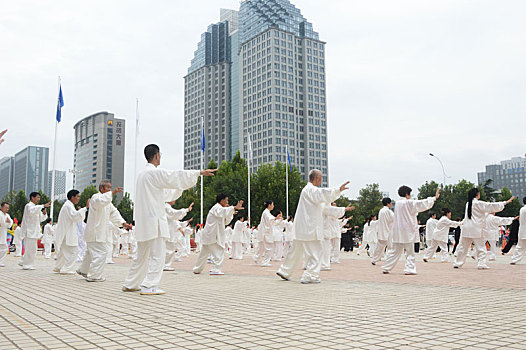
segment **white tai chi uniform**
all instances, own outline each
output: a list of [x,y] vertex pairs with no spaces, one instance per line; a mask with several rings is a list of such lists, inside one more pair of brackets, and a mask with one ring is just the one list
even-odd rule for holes
[[164,189],[174,189],[181,192],[196,185],[201,171],[195,170],[172,171],[156,167],[149,162],[144,170],[137,175],[135,206],[134,211],[136,224],[135,229],[135,235],[138,243],[137,256],[133,261],[124,284],[124,289],[137,289],[141,287],[146,289],[157,288],[160,283],[165,260],[165,241],[169,236],[169,232],[164,204],[165,200]]
[[448,262],[449,260],[448,246],[447,245],[450,227],[456,228],[462,224],[462,222],[450,220],[447,216],[443,215],[438,221],[432,235],[431,245],[426,249],[424,256],[424,261],[430,260],[436,251],[437,247],[440,247],[442,256],[441,259],[442,262]]
[[23,231],[21,227],[22,226],[17,226],[14,232],[13,244],[15,245],[15,252],[14,257],[21,257],[22,255],[23,239],[24,239],[23,235]]
[[124,228],[119,229],[120,235],[119,239],[120,247],[119,255],[123,255],[127,256],[129,255],[128,244],[128,231]]
[[231,253],[232,243],[232,237],[233,231],[232,227],[229,226],[225,228],[225,241],[224,243],[225,253]]
[[500,234],[500,225],[509,225],[513,222],[514,218],[512,217],[500,217],[490,214],[486,218],[486,226],[487,240],[490,245],[490,252],[488,260],[493,262],[496,258],[496,246],[499,240]]
[[251,231],[247,221],[247,225],[244,227],[243,232],[243,252],[244,254],[248,254],[250,252],[251,246]]
[[129,258],[134,259],[135,259],[137,251],[137,242],[135,236],[135,229],[133,226],[128,232],[128,243],[130,247],[130,253]]
[[330,258],[332,249],[331,239],[337,235],[339,231],[341,236],[341,229],[340,224],[338,219],[345,214],[345,208],[341,207],[331,206],[328,202],[322,207],[323,221],[323,240],[321,241],[322,249],[320,258],[321,262],[321,270],[326,271],[331,270],[330,264],[331,262]]
[[386,205],[379,211],[378,218],[378,222],[377,226],[378,232],[378,241],[374,251],[371,257],[371,262],[373,265],[380,261],[384,255],[385,248],[390,249],[391,243],[391,233],[392,227],[394,220],[394,213]]
[[257,259],[255,258],[258,256],[259,250],[259,232],[257,228],[253,228],[251,234],[252,241],[253,247],[253,258],[256,262]]
[[35,269],[34,264],[34,260],[37,248],[37,241],[41,234],[40,223],[46,219],[46,216],[42,213],[43,205],[35,205],[32,201],[26,204],[24,209],[21,236],[24,240],[25,248],[24,255],[22,259],[19,263],[24,270],[31,270]]
[[368,253],[371,256],[375,250],[377,244],[378,238],[377,226],[378,220],[371,220],[370,222],[364,225],[363,231],[362,244],[358,250],[357,255],[359,255],[365,250],[367,245],[369,246]]
[[202,230],[198,228],[196,228],[195,234],[195,238],[194,240],[196,245],[196,249],[195,252],[198,253],[201,251],[201,246],[202,248],[201,241],[201,232]]
[[426,224],[425,235],[425,239],[426,247],[428,248],[431,246],[433,238],[433,234],[438,223],[437,219],[431,217],[427,220]]
[[180,231],[184,229],[183,228],[179,221],[185,217],[188,213],[188,209],[175,209],[171,207],[168,203],[165,203],[165,209],[167,217],[170,237],[166,239],[166,252],[164,270],[170,271],[173,270],[172,264],[176,256],[176,250],[178,254],[177,258],[180,262],[182,247],[180,243],[180,236],[182,236]]
[[52,226],[51,223],[47,223],[44,227],[41,242],[44,246],[44,255],[46,259],[50,259],[51,257],[51,251],[52,245],[54,241],[54,233],[55,227]]
[[485,244],[486,241],[483,232],[486,225],[485,221],[487,214],[494,212],[501,212],[505,207],[505,202],[488,203],[474,198],[472,204],[472,215],[471,220],[468,216],[468,211],[469,201],[466,205],[465,216],[462,227],[459,247],[457,251],[457,256],[454,263],[454,267],[459,268],[465,263],[467,252],[467,250],[471,248],[472,243],[475,243],[475,247],[478,253],[478,269],[489,269],[486,262],[487,254],[487,250]]
[[274,242],[272,258],[272,261],[281,261],[283,256],[283,246],[284,234],[283,236],[284,225],[282,220],[280,220],[275,222],[272,229]]
[[515,264],[521,261],[526,251],[526,206],[523,206],[520,211],[519,218],[519,225],[520,223],[518,238],[518,242],[514,250],[510,263]]
[[271,213],[269,209],[265,209],[262,213],[260,223],[258,227],[258,248],[257,252],[254,256],[254,260],[257,264],[261,258],[261,266],[270,266],[270,261],[272,257],[273,250],[274,244],[273,227],[276,223],[276,219]]
[[331,245],[330,262],[332,263],[339,264],[340,262],[341,241],[343,228],[346,224],[348,221],[348,219],[341,219],[337,221],[338,223],[338,229],[332,232],[331,239]]
[[291,221],[287,221],[285,224],[285,240],[283,256],[286,258],[292,247],[293,242],[295,238],[294,229],[294,223]]
[[[106,223],[109,227],[110,236],[108,241],[106,244],[106,253],[107,251],[106,259],[106,263],[109,264],[114,264],[114,261],[112,260],[114,256],[115,245],[114,243],[117,239],[118,241],[119,233],[119,227],[115,225],[111,222]],[[117,256],[114,257],[118,257],[118,249],[117,251]]]
[[87,278],[87,281],[102,281],[104,268],[108,254],[108,247],[113,238],[113,227],[121,226],[125,221],[112,203],[112,191],[104,193],[95,193],[91,198],[86,228],[85,229],[84,238],[87,244],[87,249],[82,263],[79,269],[79,273]]
[[247,223],[243,221],[238,220],[235,224],[233,229],[232,238],[232,246],[231,259],[238,260],[242,260],[243,256],[243,244],[245,240],[245,230],[247,227]]
[[3,263],[8,251],[7,240],[7,233],[8,229],[12,224],[13,222],[8,213],[4,213],[0,211],[0,267],[6,266]]
[[197,274],[202,272],[208,258],[211,254],[214,266],[213,267],[209,274],[222,274],[222,265],[224,260],[226,239],[225,225],[232,221],[235,209],[234,206],[224,207],[217,203],[209,210],[201,238],[202,244],[202,249],[197,260],[196,265],[193,269],[193,272]]
[[417,213],[430,209],[436,201],[436,197],[431,197],[421,200],[415,200],[403,198],[396,202],[392,232],[392,245],[388,252],[385,263],[382,268],[384,272],[390,272],[395,266],[404,250],[406,255],[406,259],[404,271],[405,274],[416,274],[415,256],[414,249],[414,243],[420,242],[419,232],[417,218]]
[[67,200],[62,207],[59,214],[55,231],[57,242],[60,248],[55,265],[54,271],[64,274],[75,274],[75,263],[78,257],[78,248],[79,240],[77,232],[77,224],[81,222],[85,219],[87,208],[76,209],[73,203],[69,200]]
[[82,222],[77,223],[77,227],[78,245],[78,255],[77,262],[82,262],[86,249],[86,243],[84,239],[84,236],[86,224],[84,221],[80,221]]
[[296,238],[291,249],[284,262],[278,270],[278,274],[284,278],[289,279],[293,272],[304,258],[306,269],[303,274],[301,280],[302,283],[317,283],[321,281],[319,275],[321,267],[320,259],[321,249],[321,241],[323,238],[323,213],[322,215],[323,204],[332,202],[338,198],[342,192],[337,188],[321,188],[314,186],[310,181],[302,190],[295,215],[294,228]]

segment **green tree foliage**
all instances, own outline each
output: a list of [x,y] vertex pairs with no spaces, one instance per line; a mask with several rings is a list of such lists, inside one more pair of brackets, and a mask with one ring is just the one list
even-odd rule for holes
[[126,192],[123,197],[123,198],[116,207],[125,221],[128,223],[131,223],[133,219],[133,211],[134,205],[130,197],[130,194]]
[[[441,189],[439,198],[435,203],[431,210],[418,214],[418,218],[423,225],[426,222],[431,212],[435,212],[438,218],[440,217],[442,208],[449,208],[452,212],[452,218],[463,218],[469,190],[475,187],[475,184],[466,180],[462,180],[455,184],[447,185]],[[418,199],[424,199],[430,197],[435,196],[436,190],[439,186],[436,182],[433,181],[427,182],[418,189]],[[483,193],[481,190],[481,199],[485,199]]]
[[88,199],[90,199],[94,194],[98,192],[97,188],[93,185],[90,185],[84,189],[80,195],[80,199],[78,205],[78,206],[83,207],[85,207]]
[[353,218],[351,221],[351,226],[358,226],[362,229],[365,219],[369,216],[374,215],[378,215],[379,210],[382,208],[382,194],[379,189],[379,184],[373,183],[375,184],[369,184],[364,188],[360,189],[359,194],[357,200],[353,205],[357,208],[349,214],[353,216]]
[[10,216],[14,219],[15,218],[19,221],[22,219],[24,208],[28,201],[24,191],[20,190],[17,194],[16,192],[12,191],[2,198],[2,202],[7,202],[10,204],[10,208],[9,212]]
[[55,200],[53,206],[53,222],[55,222],[55,224],[58,220],[58,216],[62,207],[64,203],[64,201],[61,202],[57,200]]
[[[498,216],[505,217],[514,217],[519,215],[519,212],[522,207],[521,203],[517,197],[512,202],[507,205],[502,212],[497,213]],[[509,200],[512,196],[511,192],[508,188],[504,187],[501,191],[501,193],[495,195],[495,201],[505,201]]]

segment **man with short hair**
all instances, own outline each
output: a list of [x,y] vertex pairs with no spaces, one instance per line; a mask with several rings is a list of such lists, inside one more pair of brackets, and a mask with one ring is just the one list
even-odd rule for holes
[[161,153],[158,145],[150,144],[144,148],[144,153],[147,163],[146,168],[137,175],[134,215],[136,223],[135,230],[136,239],[138,243],[137,256],[132,263],[122,289],[124,292],[141,291],[141,295],[153,295],[166,293],[158,288],[162,277],[162,273],[165,261],[165,239],[169,237],[169,232],[165,209],[165,189],[174,189],[183,191],[196,185],[199,175],[212,176],[216,170],[206,170],[202,171],[194,170],[173,171],[160,168]]
[[44,255],[46,259],[50,259],[51,257],[51,247],[53,243],[54,231],[50,218],[46,219],[45,224],[43,230],[43,235],[41,239],[41,242],[44,246]]
[[384,254],[386,247],[390,246],[391,234],[392,227],[394,219],[394,214],[391,210],[392,202],[390,198],[383,198],[382,203],[385,206],[379,211],[377,228],[378,232],[378,242],[372,254],[371,259],[371,264],[375,266],[377,262],[381,260]]
[[194,274],[201,274],[208,258],[211,254],[214,265],[209,275],[225,275],[222,271],[222,265],[224,260],[226,240],[225,227],[232,219],[236,211],[243,209],[243,201],[238,201],[237,206],[229,206],[228,199],[228,195],[221,193],[216,196],[216,204],[210,210],[207,216],[206,223],[202,233],[201,239],[202,245],[201,251],[193,270]]
[[322,211],[324,203],[330,203],[337,199],[343,191],[347,190],[349,182],[345,183],[338,188],[320,188],[323,178],[321,171],[313,168],[309,173],[309,182],[302,190],[298,204],[294,223],[295,239],[291,250],[286,257],[284,262],[276,274],[287,281],[304,257],[306,269],[301,279],[301,283],[320,283],[319,273],[321,268],[320,257],[322,247],[321,242],[324,236],[323,229],[323,216]]
[[71,275],[75,274],[75,270],[74,266],[78,256],[78,245],[77,224],[81,222],[85,219],[86,213],[89,206],[89,199],[85,206],[87,207],[76,209],[75,207],[78,203],[80,199],[80,191],[72,189],[67,194],[67,200],[62,207],[59,214],[55,231],[56,237],[56,244],[60,247],[55,266],[54,272],[66,275]]
[[113,233],[109,225],[129,227],[116,208],[112,203],[113,195],[124,191],[121,187],[112,190],[111,182],[107,180],[102,180],[99,185],[99,192],[94,194],[91,198],[87,222],[84,233],[84,240],[86,241],[87,247],[83,262],[77,272],[77,274],[82,275],[89,282],[102,282],[106,279],[103,276],[104,268],[108,252],[112,251],[111,246],[107,242],[111,242]]
[[30,194],[30,200],[24,208],[23,219],[23,223],[21,231],[21,236],[24,237],[25,243],[25,249],[23,257],[18,264],[25,270],[35,270],[34,264],[34,260],[37,248],[37,241],[40,236],[41,229],[40,224],[42,222],[46,219],[47,213],[46,208],[51,207],[51,201],[43,205],[39,205],[40,199],[40,195],[37,191]]
[[8,213],[9,209],[9,203],[5,202],[2,202],[0,208],[0,267],[4,267],[6,265],[3,263],[8,251],[7,240],[7,233],[8,229],[12,224],[13,222],[11,218]]
[[519,225],[518,242],[513,253],[510,264],[514,265],[521,261],[524,256],[526,252],[526,197],[524,197],[523,200],[524,205],[521,209],[519,213]]

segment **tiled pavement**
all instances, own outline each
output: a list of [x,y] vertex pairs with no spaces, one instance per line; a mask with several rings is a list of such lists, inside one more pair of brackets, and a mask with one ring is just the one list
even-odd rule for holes
[[461,270],[453,270],[450,264],[418,262],[418,276],[403,276],[399,265],[391,275],[381,275],[379,267],[372,267],[366,258],[345,253],[340,264],[322,274],[323,282],[318,285],[301,285],[298,281],[284,282],[274,275],[278,262],[271,268],[255,267],[248,256],[242,261],[226,260],[224,276],[193,275],[190,271],[195,255],[176,265],[178,272],[164,272],[162,287],[169,293],[161,296],[141,296],[137,293],[124,293],[120,291],[129,263],[125,258],[117,259],[117,265],[106,265],[107,282],[101,283],[88,283],[78,276],[63,276],[51,273],[53,261],[37,256],[37,271],[21,271],[12,255],[7,257],[7,267],[0,269],[2,305],[0,309],[0,349],[289,349],[526,349],[526,265],[509,266],[509,257],[499,257],[490,271],[478,271],[471,261]]

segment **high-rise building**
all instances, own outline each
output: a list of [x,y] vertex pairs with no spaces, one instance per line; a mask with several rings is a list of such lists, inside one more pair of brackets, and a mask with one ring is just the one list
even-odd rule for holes
[[[55,170],[55,181],[54,194],[56,200],[62,200],[66,199],[66,171]],[[48,176],[47,194],[51,197],[52,187],[52,171],[49,171]]]
[[325,43],[319,40],[319,35],[296,7],[287,0],[246,0],[241,3],[239,13],[233,10],[222,10],[220,22],[209,27],[202,37],[185,80],[185,168],[198,169],[200,165],[202,124],[203,122],[206,143],[205,164],[212,158],[218,162],[230,159],[239,150],[244,158],[248,157],[248,136],[251,136],[253,153],[251,159],[255,168],[268,163],[287,162],[287,149],[293,165],[297,167],[306,180],[309,170],[316,168],[322,170],[324,177],[323,185],[328,185],[328,166],[325,55]]
[[526,197],[526,157],[514,157],[508,160],[501,161],[500,164],[486,165],[486,172],[478,172],[478,182],[482,184],[489,180],[492,180],[490,187],[500,190],[504,187],[508,188],[512,193],[515,196],[522,202],[522,198]]
[[9,193],[13,190],[13,179],[14,161],[14,157],[5,157],[0,160],[0,200]]
[[29,146],[15,154],[13,164],[13,185],[12,190],[16,192],[23,190],[28,197],[31,192],[36,192],[40,190],[47,194],[48,174],[49,148],[43,147]]
[[115,118],[114,114],[106,112],[100,112],[82,119],[74,125],[75,135],[74,160],[74,175],[73,186],[80,191],[91,185],[97,187],[99,182],[105,179],[110,180],[114,187],[122,187],[124,182],[125,126],[125,120]]

